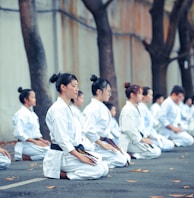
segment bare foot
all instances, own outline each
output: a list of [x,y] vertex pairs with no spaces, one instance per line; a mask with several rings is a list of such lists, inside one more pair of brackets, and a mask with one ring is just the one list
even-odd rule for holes
[[60,174],[60,179],[69,179],[67,176],[66,172],[61,171]]
[[22,154],[22,157],[23,161],[32,161],[30,157],[30,156]]

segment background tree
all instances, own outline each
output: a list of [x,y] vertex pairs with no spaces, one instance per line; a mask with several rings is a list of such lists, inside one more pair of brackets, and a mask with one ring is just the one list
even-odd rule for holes
[[178,26],[179,36],[180,44],[180,48],[178,53],[179,55],[179,57],[178,61],[181,73],[182,83],[183,87],[185,88],[186,94],[186,95],[191,96],[193,95],[192,75],[191,70],[192,68],[190,67],[191,63],[190,58],[191,60],[191,51],[193,43],[192,44],[193,37],[192,33],[192,29],[188,18],[188,14],[193,2],[193,0],[188,0],[188,2],[187,6],[183,12],[183,13],[181,16]]
[[100,75],[101,77],[109,80],[112,86],[112,95],[111,100],[117,108],[118,110],[118,101],[117,86],[117,82],[114,64],[113,50],[112,37],[112,31],[109,23],[107,11],[107,8],[113,0],[109,0],[105,3],[104,4],[102,0],[82,0],[87,9],[90,11],[94,18],[96,24],[97,32],[97,40],[99,55],[99,61]]
[[21,26],[24,42],[26,52],[29,65],[31,84],[32,89],[36,92],[37,104],[35,108],[35,112],[36,112],[38,116],[40,121],[40,125],[41,133],[43,134],[44,138],[49,139],[49,136],[48,129],[45,122],[45,116],[48,109],[51,104],[51,97],[48,85],[47,68],[46,60],[45,55],[44,49],[39,34],[37,22],[37,16],[36,9],[35,0],[19,0]]
[[152,82],[154,93],[159,92],[165,95],[167,95],[167,70],[169,63],[176,59],[171,59],[170,56],[174,43],[176,32],[180,17],[181,16],[183,11],[187,8],[189,1],[187,0],[176,0],[169,16],[169,22],[166,41],[164,38],[164,29],[163,25],[164,9],[164,0],[154,0],[153,5],[150,11],[152,22],[152,39],[150,44],[148,44],[144,39],[143,43],[151,58],[152,78]]

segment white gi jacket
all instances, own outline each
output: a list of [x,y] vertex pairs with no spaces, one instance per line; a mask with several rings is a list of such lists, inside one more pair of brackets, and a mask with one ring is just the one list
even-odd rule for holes
[[98,145],[95,142],[101,138],[99,137],[104,137],[109,138],[113,140],[114,138],[112,134],[110,133],[111,119],[112,117],[110,112],[106,106],[101,102],[94,98],[92,98],[90,104],[88,104],[85,108],[83,112],[84,118],[85,120],[83,128],[83,132],[85,133],[87,138],[93,143],[95,151],[101,154],[103,158],[104,161],[108,163],[109,168],[118,167],[122,167],[126,165],[127,161],[130,162],[130,158],[128,154],[124,153],[125,154],[121,154],[119,151],[113,152],[102,148]]
[[165,99],[161,106],[161,110],[159,118],[159,120],[162,126],[159,128],[158,132],[163,135],[167,138],[171,139],[176,145],[177,146],[187,146],[193,144],[193,138],[186,132],[176,133],[166,127],[166,126],[171,125],[175,127],[181,127],[181,118],[180,107],[174,102],[170,96],[166,99]]
[[0,169],[5,169],[9,167],[11,163],[11,160],[6,156],[1,153],[0,154]]
[[83,127],[84,121],[84,117],[82,113],[78,107],[73,104],[71,104],[70,108],[71,108],[74,118],[75,126],[77,135],[78,134],[80,134],[80,138],[79,142],[83,144],[86,150],[94,151],[92,150],[94,150],[94,146],[89,140],[86,136],[82,129]]
[[121,133],[121,131],[117,121],[113,116],[111,119],[111,122],[110,131],[114,138],[115,139],[113,139],[116,144],[118,144],[119,137]]
[[120,140],[120,144],[121,148],[123,145],[123,149],[126,150],[131,153],[135,157],[138,159],[148,159],[152,158],[159,157],[161,153],[160,149],[154,145],[152,145],[153,147],[152,149],[148,144],[141,142],[142,137],[146,134],[144,126],[143,118],[141,114],[139,109],[129,101],[126,101],[126,103],[122,109],[120,114],[119,121],[120,127],[122,132]]
[[194,135],[194,104],[192,104],[191,109],[191,118],[189,122],[188,131],[193,137]]
[[162,151],[169,151],[173,149],[174,147],[174,143],[170,140],[169,140],[163,136],[157,133],[157,132],[154,128],[154,118],[151,113],[151,112],[146,105],[142,101],[138,106],[140,110],[144,120],[144,124],[145,130],[144,129],[145,135],[145,137],[149,137],[152,140],[153,144],[157,145]]
[[13,119],[13,124],[15,127],[14,133],[14,137],[21,141],[25,142],[28,138],[38,138],[42,137],[40,130],[39,121],[37,116],[34,112],[29,110],[29,109],[24,106],[23,106],[14,114]]
[[94,143],[96,141],[100,139],[100,137],[107,137],[113,139],[113,137],[110,132],[111,119],[111,115],[109,110],[108,109],[103,103],[99,101],[94,98],[92,98],[90,104],[86,106],[83,112],[84,118],[84,123],[83,130],[90,141]]
[[142,116],[144,124],[145,130],[143,130],[144,135],[145,137],[149,137],[156,138],[157,137],[157,133],[156,132],[153,128],[154,123],[154,119],[153,116],[152,116],[150,111],[146,105],[142,102],[140,103],[139,103],[138,107]]
[[63,151],[50,149],[47,153],[43,161],[43,171],[45,176],[52,178],[60,178],[60,172],[62,171],[66,172],[69,179],[93,179],[98,178],[107,174],[108,172],[108,166],[103,162],[93,166],[81,162],[75,157],[69,153],[76,148],[74,147],[80,145],[81,133],[76,131],[73,113],[68,105],[64,102],[62,98],[58,97],[57,101],[50,107],[47,113],[46,118],[46,122],[48,127],[50,131],[51,142],[58,145]]
[[155,102],[155,103],[152,104],[150,108],[150,110],[153,116],[154,120],[154,128],[158,129],[157,128],[159,127],[160,123],[158,119],[161,109],[161,105],[159,105],[159,104]]
[[38,160],[42,159],[49,148],[50,147],[41,147],[34,144],[30,142],[25,141],[29,138],[38,138],[42,137],[40,130],[39,120],[38,117],[33,110],[30,110],[24,106],[20,106],[22,107],[14,114],[12,121],[15,128],[14,131],[14,136],[18,141],[15,146],[15,159],[17,160],[21,160],[22,158],[22,154],[28,155],[30,156],[32,160]]
[[181,117],[181,125],[185,128],[183,129],[188,130],[190,121],[191,121],[192,117],[192,108],[186,104],[182,103],[178,106],[180,107]]

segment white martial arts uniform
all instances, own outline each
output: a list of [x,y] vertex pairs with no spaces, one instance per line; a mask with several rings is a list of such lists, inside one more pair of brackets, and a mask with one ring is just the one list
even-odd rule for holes
[[158,131],[160,134],[173,141],[176,146],[188,146],[193,144],[193,137],[186,132],[185,131],[178,133],[176,133],[166,127],[166,126],[171,125],[175,127],[179,127],[180,123],[181,125],[181,120],[180,107],[172,100],[170,96],[166,99],[165,99],[161,106],[161,111],[159,116],[159,120],[161,124],[161,126]]
[[94,151],[94,146],[86,136],[82,129],[83,127],[84,121],[84,117],[82,113],[78,107],[73,104],[71,104],[70,107],[74,117],[75,126],[76,130],[76,133],[81,133],[80,139],[79,142],[80,140],[82,145],[83,144],[86,150],[93,151]]
[[192,118],[192,108],[186,104],[185,104],[181,102],[179,106],[180,107],[181,119],[181,125],[183,129],[184,127],[185,131],[187,131],[189,130],[189,124]]
[[155,102],[156,103],[154,103],[150,106],[150,110],[154,119],[154,128],[157,129],[160,127],[160,123],[158,119],[158,117],[160,113],[161,109],[161,105],[159,105],[159,104]]
[[194,106],[192,103],[191,110],[191,118],[188,125],[190,125],[188,127],[188,131],[194,138]]
[[62,171],[66,172],[67,176],[70,180],[78,180],[95,179],[99,178],[108,174],[108,167],[106,163],[102,161],[94,166],[84,163],[83,163],[69,152],[73,151],[80,143],[80,134],[82,133],[77,134],[76,132],[74,119],[73,114],[69,106],[59,97],[58,97],[57,101],[50,107],[47,113],[46,118],[46,122],[50,131],[51,141],[53,144],[57,144],[63,151],[50,149],[47,153],[43,161],[43,171],[45,176],[47,177],[59,179],[60,177],[60,172]]
[[117,145],[119,141],[119,137],[121,133],[121,131],[117,121],[114,117],[111,117],[110,131],[113,136],[113,140]]
[[14,132],[14,136],[18,141],[15,146],[15,153],[14,151],[15,160],[22,160],[22,154],[30,156],[31,160],[42,160],[49,149],[49,146],[44,147],[38,146],[31,142],[29,142],[25,141],[29,138],[34,138],[34,139],[42,137],[40,130],[39,121],[37,115],[31,110],[30,110],[24,106],[23,106],[14,114],[13,119],[13,124],[15,127]]
[[145,132],[144,137],[147,137],[151,139],[153,143],[154,144],[158,146],[161,150],[162,151],[169,151],[173,149],[174,149],[174,143],[170,140],[166,138],[160,134],[158,134],[156,130],[154,128],[154,119],[151,113],[151,112],[146,105],[142,101],[138,106],[140,113],[141,113],[144,120],[144,124],[145,130],[142,132]]
[[141,142],[141,140],[144,135],[144,128],[143,119],[141,116],[139,109],[129,101],[127,101],[125,105],[122,109],[120,114],[119,121],[120,126],[122,133],[120,137],[119,143],[122,148],[128,152],[132,154],[132,156],[136,158],[137,159],[150,159],[159,157],[161,154],[161,150],[155,145],[149,145],[145,143]]
[[2,154],[1,152],[0,155],[0,169],[5,169],[9,167],[11,163],[11,161],[7,156]]
[[85,121],[83,127],[83,131],[91,142],[92,142],[95,147],[94,151],[101,154],[103,158],[103,160],[107,162],[109,167],[111,168],[118,167],[124,167],[128,161],[129,162],[131,161],[130,157],[125,151],[122,155],[120,151],[115,151],[115,152],[103,149],[102,147],[95,143],[98,140],[102,137],[113,139],[113,137],[110,131],[111,116],[110,112],[106,106],[101,102],[94,98],[92,98],[90,104],[87,105],[84,110],[83,113]]

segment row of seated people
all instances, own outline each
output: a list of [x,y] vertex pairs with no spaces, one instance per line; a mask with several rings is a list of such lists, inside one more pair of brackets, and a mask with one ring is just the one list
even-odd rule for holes
[[[180,109],[180,112],[181,116],[179,126],[181,126],[181,128],[186,130],[188,132],[193,136],[194,136],[194,96],[185,96],[183,100],[184,101],[181,101],[179,105]],[[153,103],[150,107],[150,110],[154,118],[154,126],[156,129],[161,125],[158,119],[159,115],[160,117],[161,105],[164,100],[164,96],[161,94],[155,94],[153,101]]]
[[[121,145],[125,145],[128,152],[135,158],[140,159],[144,159],[156,157],[159,154],[155,148],[156,145],[162,151],[168,151],[172,150],[176,146],[188,146],[193,144],[193,137],[189,134],[180,126],[181,120],[180,102],[184,99],[184,88],[180,86],[174,86],[169,96],[162,103],[157,114],[157,119],[158,123],[156,124],[156,119],[151,112],[155,111],[154,109],[154,105],[151,107],[152,111],[148,108],[152,101],[153,96],[153,92],[151,88],[147,87],[141,87],[137,85],[131,85],[126,82],[126,95],[128,99],[126,104],[121,111],[119,120],[122,134],[121,133],[120,141]],[[130,144],[128,140],[130,136]],[[151,147],[147,145],[151,145]]]
[[[51,144],[42,138],[39,128],[38,118],[32,109],[36,104],[35,92],[30,89],[22,89],[21,86],[18,90],[20,93],[19,98],[22,105],[18,112],[16,112],[13,118],[13,122],[15,127],[14,135],[17,140],[14,153],[15,160],[39,160],[44,158],[43,167],[44,175],[51,178],[87,179],[94,179],[108,174],[108,168],[129,166],[131,157],[115,144],[109,137],[109,132],[108,128],[110,116],[109,111],[103,103],[103,101],[109,100],[111,93],[111,87],[109,82],[93,75],[91,78],[92,83],[92,92],[94,96],[92,103],[88,105],[88,109],[94,109],[92,116],[92,112],[87,116],[85,126],[88,131],[87,136],[87,143],[91,149],[90,152],[85,150],[86,145],[82,146],[85,138],[83,134],[86,134],[79,129],[79,124],[72,112],[70,105],[72,98],[76,100],[78,93],[78,82],[76,76],[72,74],[65,73],[63,74],[54,74],[50,79],[51,82],[56,84],[56,89],[59,93],[59,97],[57,99],[49,109],[46,116],[46,122],[50,132]],[[101,125],[96,124],[101,120],[100,114],[105,114],[101,121],[103,121]],[[100,117],[96,117],[97,114]]]
[[[108,174],[108,168],[121,167],[128,166],[131,160],[131,156],[137,159],[148,159],[160,157],[162,151],[168,151],[173,149],[174,145],[179,146],[188,146],[193,144],[193,139],[188,133],[181,130],[176,122],[172,119],[173,111],[163,112],[163,120],[161,115],[160,123],[162,128],[160,134],[155,130],[151,114],[147,106],[152,100],[153,91],[149,88],[143,88],[137,85],[125,84],[125,91],[127,99],[126,105],[122,108],[119,120],[120,128],[114,117],[116,112],[114,106],[108,102],[111,95],[111,84],[106,80],[93,75],[90,80],[93,82],[91,86],[93,97],[82,113],[78,108],[83,102],[83,93],[78,90],[78,81],[76,75],[65,73],[63,74],[53,75],[50,79],[51,82],[56,84],[56,89],[59,93],[57,100],[49,109],[46,116],[46,122],[50,132],[51,143],[43,139],[40,133],[38,118],[31,108],[36,105],[36,99],[34,90],[18,88],[20,95],[19,97],[23,107],[14,115],[13,122],[15,126],[14,135],[18,141],[15,146],[15,160],[39,160],[43,159],[43,172],[46,177],[52,178],[85,179],[90,179],[99,178]],[[184,92],[174,91],[175,87],[169,97],[172,100],[175,110],[181,100],[179,95],[184,96]],[[172,120],[164,121],[166,119],[169,114]],[[166,131],[172,133],[167,135]],[[174,119],[177,114],[177,111],[174,115]]]

